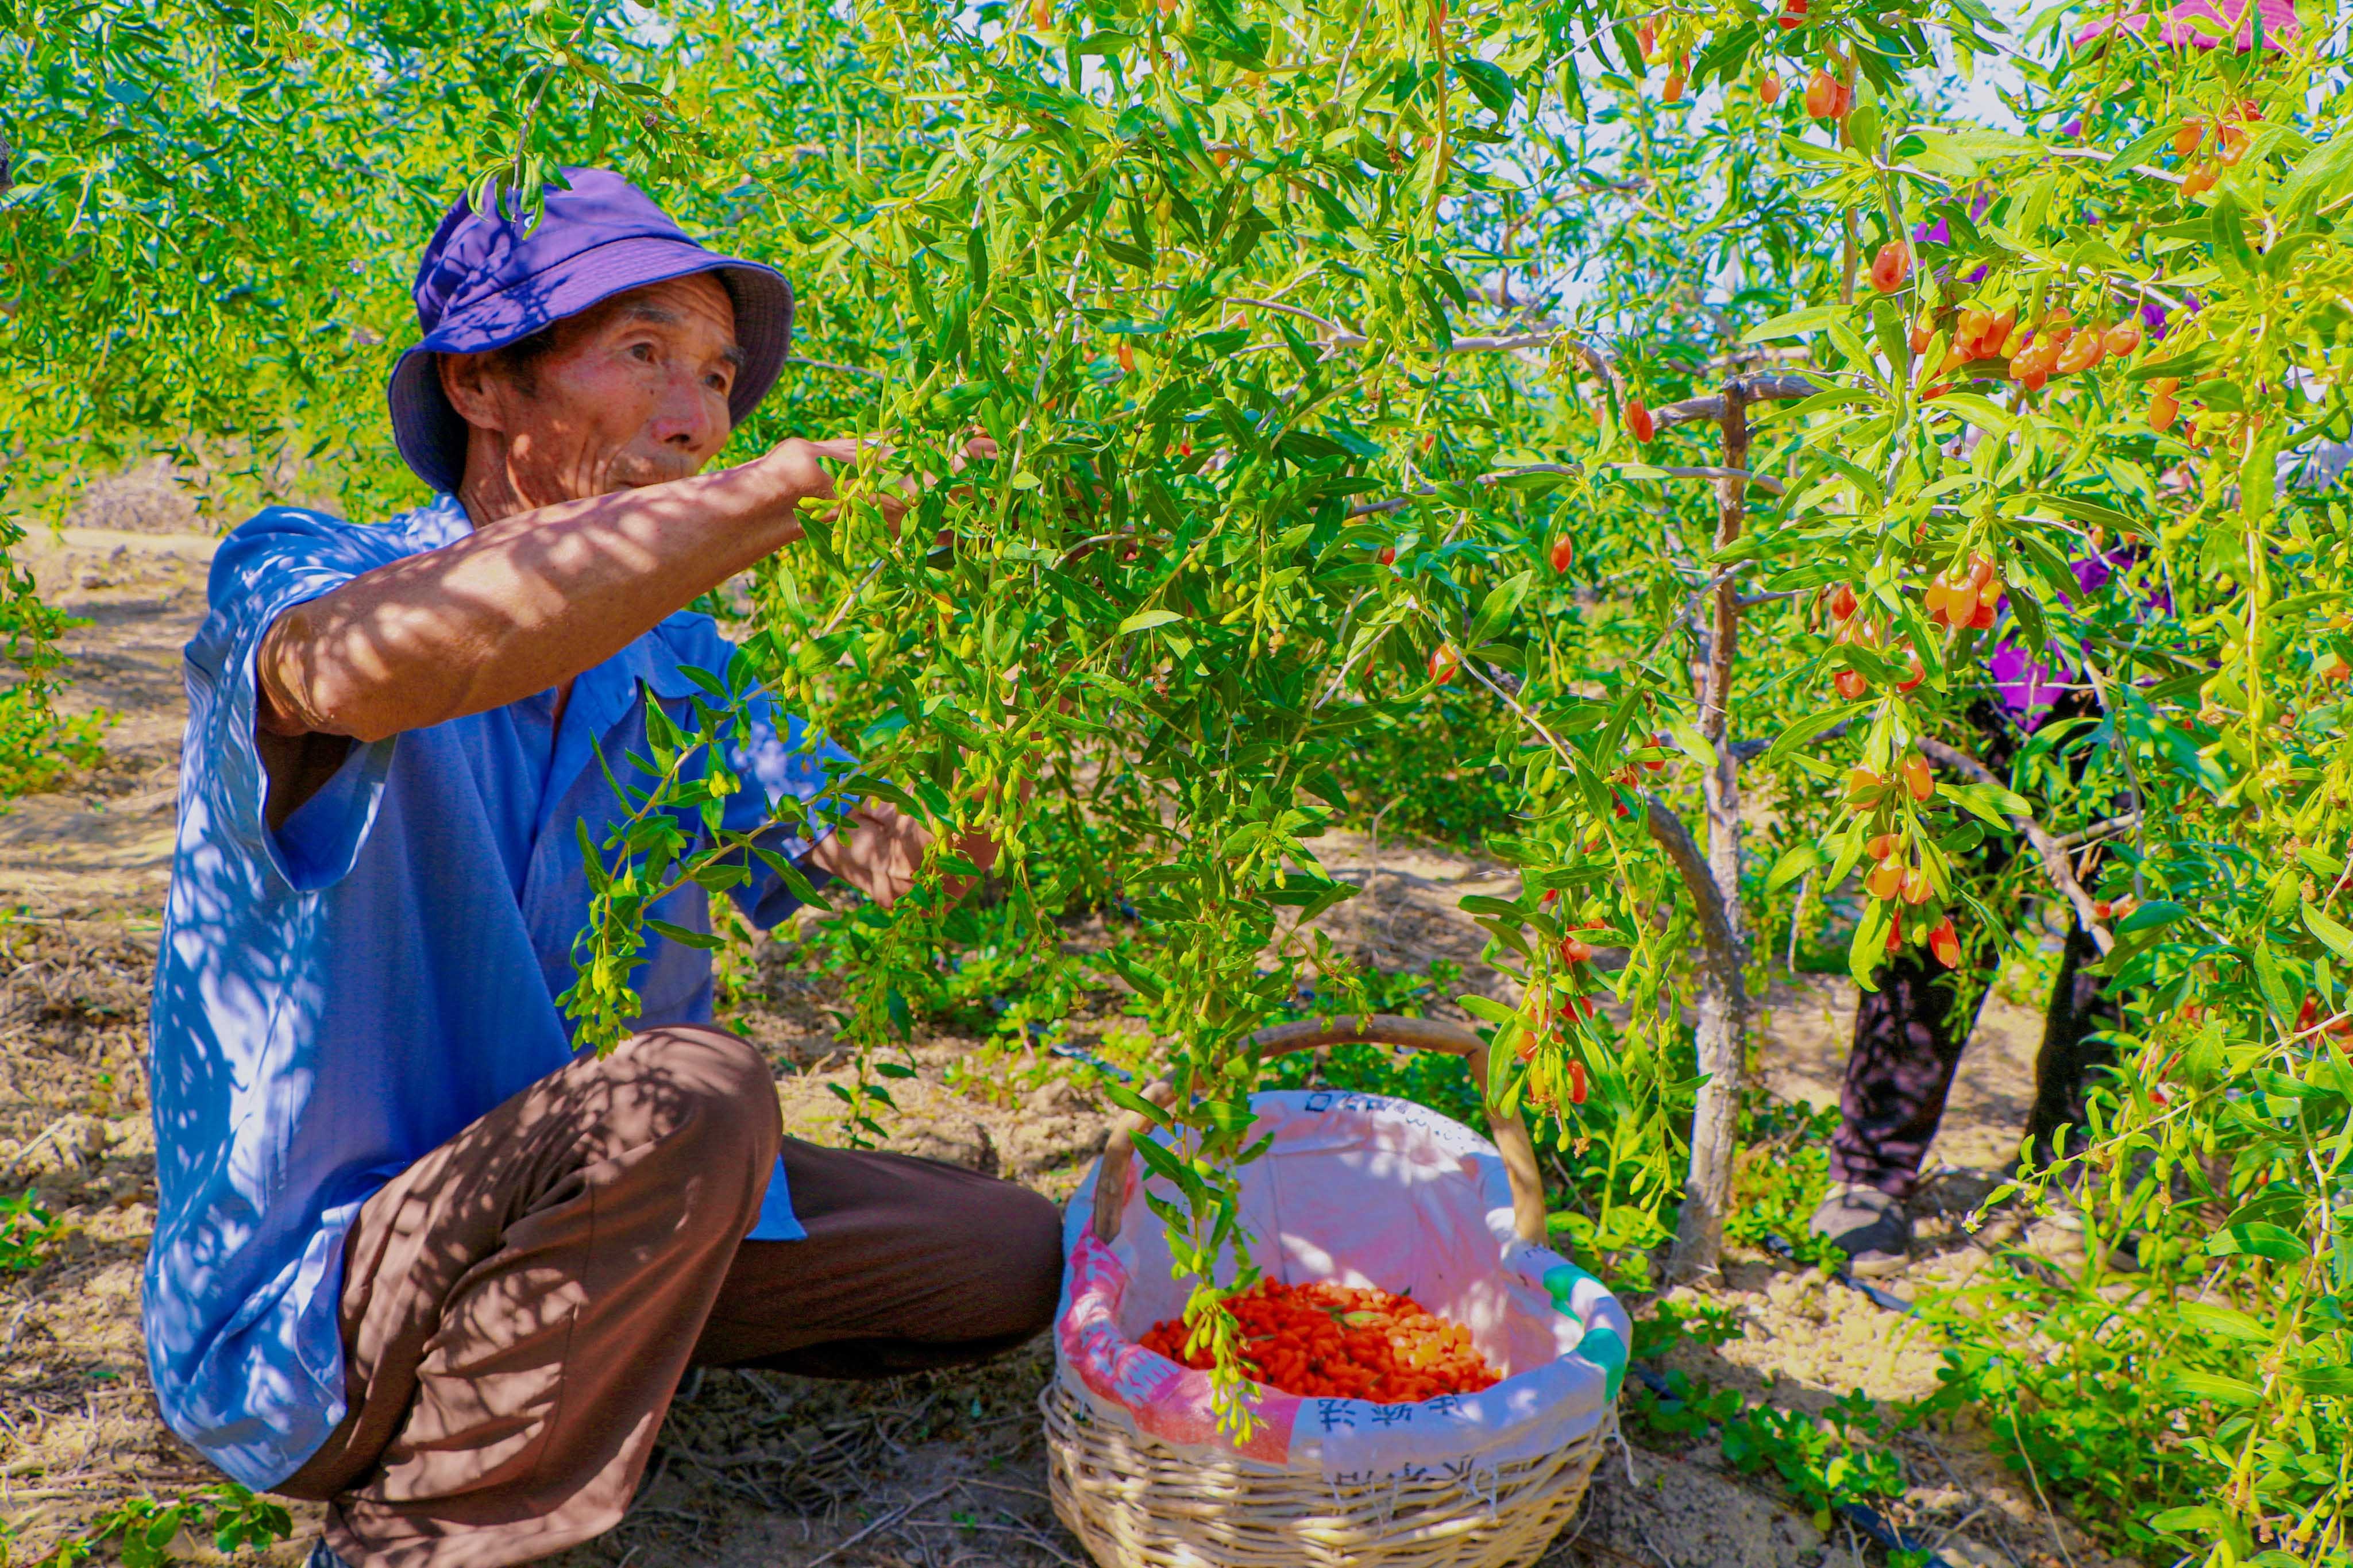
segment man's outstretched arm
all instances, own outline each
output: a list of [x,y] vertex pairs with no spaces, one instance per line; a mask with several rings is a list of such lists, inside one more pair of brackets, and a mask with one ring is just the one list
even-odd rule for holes
[[280,616],[264,637],[257,663],[257,728],[274,736],[321,734],[372,741],[504,705],[563,683],[606,659],[692,599],[799,537],[798,503],[832,495],[831,481],[818,459],[854,459],[858,442],[787,440],[757,460],[718,472],[538,508],[486,525],[450,544],[380,567]]

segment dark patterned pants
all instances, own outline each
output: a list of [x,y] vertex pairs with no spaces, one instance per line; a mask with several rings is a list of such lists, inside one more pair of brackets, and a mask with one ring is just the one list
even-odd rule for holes
[[[1841,1121],[1832,1142],[1832,1180],[1873,1186],[1903,1199],[1910,1196],[1928,1145],[1937,1131],[1958,1060],[1994,974],[1989,954],[1978,954],[1983,967],[1948,971],[1911,948],[1880,971],[1881,990],[1861,996],[1841,1098]],[[2068,932],[2038,1055],[2036,1095],[2026,1131],[2035,1162],[2050,1159],[2058,1128],[2083,1125],[2085,1080],[2091,1069],[2114,1064],[2108,1043],[2091,1037],[2113,1020],[2095,977],[2083,971],[2097,952],[2080,924]]]

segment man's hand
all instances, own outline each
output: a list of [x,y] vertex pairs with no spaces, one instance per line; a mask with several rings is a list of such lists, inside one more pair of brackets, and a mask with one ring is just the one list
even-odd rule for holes
[[[888,909],[913,887],[934,836],[922,823],[885,802],[871,801],[857,805],[844,824],[808,854],[807,864],[853,884],[882,908]],[[994,864],[999,847],[992,837],[977,833],[962,837],[955,847],[973,865],[985,872]],[[973,879],[951,875],[944,886],[951,903],[962,899],[974,884]]]
[[[887,463],[897,450],[886,436],[814,441],[787,438],[758,461],[772,469],[778,484],[805,500],[834,500],[834,477],[818,459],[853,464],[865,453],[877,464]],[[869,498],[878,506],[893,538],[897,537],[901,521],[924,488],[938,484],[938,477],[927,473],[917,476],[880,476]],[[950,475],[961,474],[974,462],[997,457],[998,444],[987,435],[971,434],[949,459]],[[943,531],[934,547],[944,547],[952,542],[952,532]],[[839,508],[828,508],[821,515],[829,521],[839,515]],[[952,492],[955,499],[969,499],[967,488]]]
[[834,493],[834,479],[825,462],[855,463],[861,447],[878,446],[855,437],[816,440],[787,437],[756,460],[778,492],[800,500],[830,498]]

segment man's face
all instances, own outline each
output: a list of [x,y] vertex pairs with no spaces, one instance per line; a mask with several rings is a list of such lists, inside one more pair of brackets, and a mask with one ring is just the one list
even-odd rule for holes
[[[502,444],[507,479],[524,507],[544,506],[689,477],[719,451],[730,434],[729,394],[742,363],[731,297],[715,276],[700,274],[633,290],[554,325],[553,346],[519,363],[511,354],[447,355],[441,364],[445,390],[473,430],[474,456]],[[469,458],[469,485],[475,483],[474,462]]]

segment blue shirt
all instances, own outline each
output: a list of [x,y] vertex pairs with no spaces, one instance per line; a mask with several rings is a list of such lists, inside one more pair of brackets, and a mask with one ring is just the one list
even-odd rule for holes
[[[257,1489],[284,1479],[313,1453],[345,1411],[339,1312],[343,1239],[361,1205],[393,1175],[577,1053],[555,996],[566,987],[590,899],[576,823],[596,842],[629,808],[613,786],[646,781],[627,757],[643,751],[648,701],[688,721],[696,668],[726,679],[733,650],[705,616],[674,615],[577,679],[558,720],[554,692],[370,743],[353,742],[339,771],[273,833],[264,820],[266,777],[254,740],[256,650],[278,616],[370,570],[463,537],[470,524],[454,498],[373,528],[285,507],[263,512],[227,537],[211,568],[208,616],[185,652],[188,702],[174,869],[156,972],[150,1045],[161,1207],[145,1275],[144,1321],[153,1381],[167,1423],[233,1478]],[[828,785],[850,766],[847,754],[754,698],[748,730],[725,742],[725,762],[744,786],[727,800],[723,826],[758,832],[787,796],[838,811]],[[710,1019],[713,986],[708,952],[654,935],[633,976],[646,1026]],[[755,924],[773,925],[795,906],[779,878],[754,860],[753,879],[732,892]],[[752,1237],[799,1237],[779,1164]],[[691,931],[710,930],[706,892],[689,882],[653,911]],[[772,825],[764,842],[796,860],[813,846]],[[682,813],[690,842],[705,830]]]

